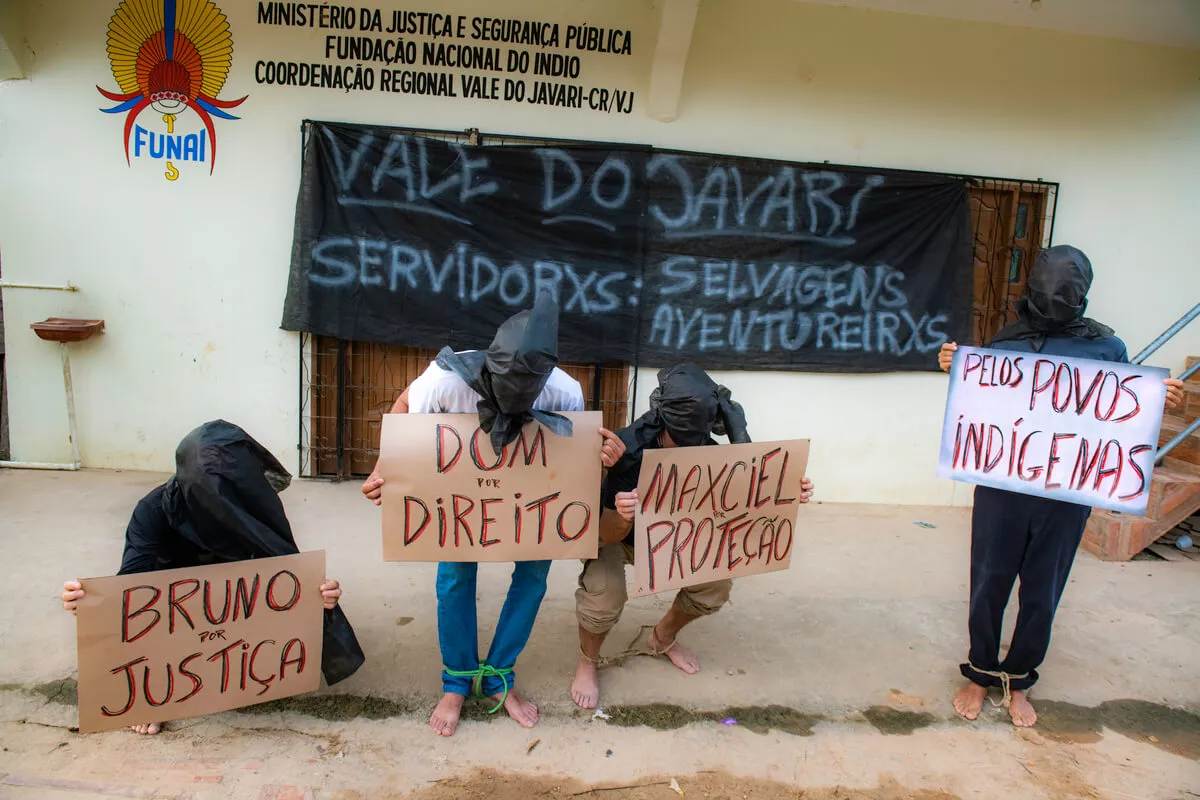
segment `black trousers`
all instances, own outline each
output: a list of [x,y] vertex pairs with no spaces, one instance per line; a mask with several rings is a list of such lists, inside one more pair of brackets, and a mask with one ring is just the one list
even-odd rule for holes
[[[1048,650],[1053,620],[1091,511],[1089,507],[979,486],[975,490],[972,524],[969,662],[959,666],[963,676],[981,686],[1001,686],[1002,680],[984,672],[1003,672],[1011,676],[1010,687],[1014,690],[1026,690],[1038,680],[1037,670]],[[1020,580],[1018,617],[1010,648],[1001,662],[999,652],[1004,612],[1018,576]]]

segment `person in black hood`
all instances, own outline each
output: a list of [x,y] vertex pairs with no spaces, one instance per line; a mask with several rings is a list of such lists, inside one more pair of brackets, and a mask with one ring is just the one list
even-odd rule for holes
[[[1037,669],[1047,654],[1053,621],[1090,513],[1091,507],[976,485],[972,518],[971,585],[968,626],[970,637],[969,658],[959,669],[969,683],[952,700],[957,713],[970,721],[978,717],[990,687],[1002,688],[1013,723],[1023,728],[1035,724],[1037,715],[1026,694],[1038,679]],[[1064,245],[1041,251],[1028,277],[1026,295],[1016,303],[1017,319],[998,332],[990,344],[990,348],[1128,363],[1127,348],[1109,327],[1084,316],[1093,276],[1092,264],[1080,249]],[[1002,661],[999,653],[1003,615],[1018,576],[1020,580],[1018,616],[1010,647]],[[1182,402],[1182,382],[1167,378],[1167,408]],[[940,368],[949,372],[957,344],[946,343],[939,353]]]
[[[221,419],[194,428],[182,441],[176,451],[176,474],[138,502],[127,528],[119,575],[295,554],[299,551],[278,494],[290,484],[291,476],[275,457],[241,428]],[[322,670],[328,684],[332,685],[352,675],[365,660],[351,625],[337,603],[342,593],[338,582],[326,579],[320,588],[325,607]],[[67,581],[62,596],[64,608],[74,613],[84,594],[79,581]],[[137,733],[156,734],[161,729],[159,724],[132,726]]]
[[[489,433],[496,454],[517,437],[524,423],[536,419],[557,435],[571,435],[571,421],[555,412],[583,411],[585,398],[579,383],[557,366],[557,305],[549,292],[538,295],[533,308],[518,313],[501,325],[487,351],[455,351],[446,346],[424,372],[405,389],[392,408],[392,413],[477,413],[482,430]],[[466,698],[474,691],[493,699],[492,713],[502,709],[526,729],[538,722],[538,708],[518,691],[514,667],[531,634],[545,591],[551,561],[517,561],[486,659],[479,659],[477,612],[477,562],[445,562],[437,565],[438,635],[443,665],[443,696],[429,717],[432,731],[440,736],[452,736],[456,732]],[[600,455],[602,466],[613,466],[625,450],[619,437],[601,428]],[[377,467],[361,488],[367,498],[380,505],[383,482]]]
[[[604,478],[601,491],[600,546],[597,558],[585,562],[575,595],[581,649],[570,695],[581,708],[596,708],[599,701],[598,667],[601,647],[609,631],[615,626],[628,599],[624,572],[625,566],[633,563],[633,526],[637,505],[637,489],[645,450],[686,446],[717,445],[711,435],[727,436],[731,443],[750,442],[744,411],[725,387],[717,384],[696,364],[686,363],[659,371],[659,385],[650,396],[650,410],[617,434],[625,444],[625,453]],[[676,640],[681,628],[701,617],[715,613],[728,601],[733,581],[728,579],[682,588],[665,616],[654,626],[648,639],[651,652],[665,656],[684,673],[693,674],[700,670],[697,655]],[[802,479],[800,502],[809,502],[813,487],[810,478]]]

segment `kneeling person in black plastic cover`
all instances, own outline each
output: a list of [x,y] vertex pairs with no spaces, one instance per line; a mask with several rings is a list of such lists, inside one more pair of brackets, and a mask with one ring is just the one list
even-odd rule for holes
[[[219,419],[196,428],[183,439],[176,451],[176,475],[147,494],[137,505],[128,526],[119,575],[295,554],[299,552],[278,493],[289,485],[291,476],[268,451],[238,426]],[[322,664],[322,672],[330,686],[350,676],[360,667],[365,658],[349,621],[337,605],[341,592],[338,582],[327,579],[320,588],[325,609]],[[74,613],[85,593],[78,581],[66,581],[62,597],[64,609]],[[140,734],[157,734],[162,726],[154,723],[132,726]]]
[[[633,527],[638,504],[637,491],[644,450],[718,444],[710,435],[727,435],[731,443],[750,442],[743,408],[732,400],[728,389],[715,383],[701,368],[689,363],[661,370],[658,375],[659,384],[650,397],[651,410],[617,433],[625,445],[624,454],[604,478],[601,491],[600,546],[597,558],[585,562],[576,595],[580,642],[579,662],[570,695],[581,708],[595,708],[599,701],[598,671],[600,650],[609,631],[615,626],[628,599],[624,570],[633,560]],[[686,674],[695,674],[700,668],[698,657],[675,638],[682,628],[697,619],[715,613],[728,601],[733,581],[726,579],[679,589],[671,608],[651,630],[648,642],[651,654],[662,655]],[[806,477],[801,482],[800,503],[808,502],[814,484]]]

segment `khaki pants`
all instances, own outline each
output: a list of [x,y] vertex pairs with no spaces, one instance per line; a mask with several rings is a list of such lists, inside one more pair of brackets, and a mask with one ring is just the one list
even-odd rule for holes
[[[607,633],[615,626],[628,599],[624,567],[633,564],[634,552],[633,547],[620,543],[602,543],[596,559],[585,561],[579,580],[579,587],[576,592],[577,615],[579,624],[583,629],[596,634]],[[681,588],[675,597],[674,608],[688,616],[697,617],[713,614],[729,600],[733,580],[726,579],[709,583]]]

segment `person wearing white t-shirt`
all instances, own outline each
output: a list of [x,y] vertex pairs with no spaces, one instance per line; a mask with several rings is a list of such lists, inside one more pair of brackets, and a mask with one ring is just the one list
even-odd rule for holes
[[[424,372],[410,383],[402,396],[406,398],[406,413],[476,413],[480,395],[452,371],[441,367],[436,360],[431,362]],[[542,411],[571,412],[584,410],[584,397],[580,384],[563,370],[555,366],[533,405],[532,409]],[[461,355],[480,351],[463,351]]]
[[[550,294],[542,293],[531,311],[522,311],[502,324],[488,350],[454,352],[448,347],[405,389],[392,408],[392,413],[479,413],[482,428],[489,433],[496,452],[515,438],[525,423],[534,418],[558,435],[571,435],[571,422],[554,412],[584,411],[584,397],[579,383],[557,367],[557,308]],[[476,597],[477,562],[439,562],[437,581],[439,643],[443,660],[443,696],[430,717],[432,731],[443,736],[453,736],[474,678],[478,678],[480,693],[495,701],[493,712],[502,707],[523,727],[532,728],[538,720],[538,708],[517,691],[512,670],[529,637],[545,592],[550,561],[516,561],[509,589],[486,660],[479,660]],[[616,435],[601,428],[603,466],[612,466],[624,453],[624,445]],[[362,487],[365,497],[380,505],[383,482],[377,465]]]

